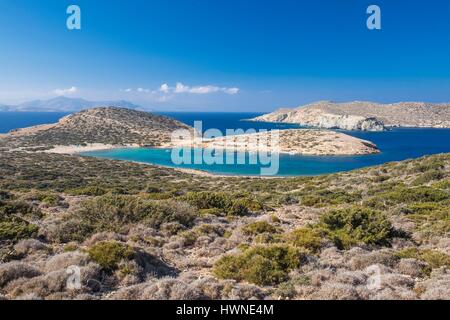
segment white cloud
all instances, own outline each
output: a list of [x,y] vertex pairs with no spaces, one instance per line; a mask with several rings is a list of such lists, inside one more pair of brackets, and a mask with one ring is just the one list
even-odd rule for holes
[[148,93],[151,91],[148,89],[143,88],[139,88],[138,87],[137,92],[142,93]]
[[73,94],[78,92],[78,88],[73,86],[71,88],[63,89],[56,89],[54,90],[54,94],[61,96]]
[[152,100],[158,102],[166,102],[175,98],[177,94],[185,94],[204,95],[214,93],[222,93],[230,95],[235,95],[240,92],[240,89],[236,87],[221,87],[213,85],[191,86],[186,85],[180,82],[177,82],[174,88],[167,83],[164,83],[160,85],[158,89],[154,90],[143,88],[143,87],[123,89],[119,91],[124,92],[131,94],[138,94],[140,98],[144,97]]
[[174,91],[176,93],[185,93],[189,92],[190,88],[189,87],[184,85],[181,83],[177,83]]
[[[177,82],[175,89],[174,88],[174,93],[181,93],[202,94],[206,94],[218,92],[222,92],[228,94],[233,95],[237,94],[240,90],[239,88],[232,88],[220,87],[211,85],[199,86],[192,87],[185,85],[180,82],[178,84]],[[167,87],[167,90],[169,90],[169,87]]]
[[240,92],[240,89],[238,88],[224,88],[224,92],[231,95],[234,95]]
[[159,91],[167,94],[168,92],[169,94],[170,89],[169,85],[166,83],[165,83],[161,85],[159,89]]

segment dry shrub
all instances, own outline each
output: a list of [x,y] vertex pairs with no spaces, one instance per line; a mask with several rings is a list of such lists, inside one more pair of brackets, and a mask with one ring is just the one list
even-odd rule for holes
[[419,295],[421,299],[428,300],[450,300],[450,272],[447,268],[442,268],[433,271],[429,280],[424,281],[417,284],[415,290]]
[[362,270],[372,265],[379,264],[386,266],[391,267],[395,266],[399,259],[391,252],[386,250],[377,250],[379,251],[368,252],[370,253],[359,254],[352,257],[349,262],[349,265],[352,270]]
[[48,246],[40,241],[35,239],[24,239],[26,240],[22,240],[15,245],[14,249],[17,253],[25,255],[36,253],[40,251],[48,252],[50,250]]
[[327,282],[321,286],[319,290],[309,298],[320,300],[357,300],[360,298],[357,290],[353,285],[338,283],[331,282]]
[[411,277],[400,274],[394,273],[389,273],[383,274],[383,272],[380,276],[380,285],[382,289],[387,288],[393,288],[397,289],[398,288],[411,289],[415,286],[415,281]]
[[66,288],[66,282],[68,275],[66,274],[66,270],[59,270],[61,271],[56,271],[43,275],[29,279],[20,279],[10,282],[7,286],[5,290],[14,298],[32,294],[38,297],[43,298],[53,293],[59,292],[63,292]]
[[431,271],[431,270],[427,263],[423,262],[416,259],[401,259],[397,266],[397,270],[401,273],[410,276],[414,278],[420,278],[428,275]]
[[31,278],[39,276],[42,273],[38,269],[28,264],[14,261],[14,262],[5,263],[0,265],[0,287],[4,287],[6,285],[10,282],[22,278]]
[[320,254],[319,261],[322,266],[327,267],[341,268],[345,266],[347,262],[347,260],[342,251],[338,250],[337,248],[333,246],[334,247],[327,248],[323,250]]
[[357,271],[348,271],[344,269],[345,270],[338,270],[337,274],[336,275],[336,281],[340,283],[347,284],[354,286],[364,285],[366,283],[367,277],[363,272]]
[[102,280],[99,266],[95,264],[90,264],[80,268],[81,283],[82,287],[78,290],[69,290],[67,286],[67,282],[69,275],[65,270],[52,271],[52,272],[29,279],[21,278],[11,282],[5,287],[5,291],[13,298],[22,297],[25,295],[33,295],[40,298],[56,297],[60,294],[66,298],[70,298],[80,293],[87,293],[99,290]]
[[64,269],[65,270],[71,266],[84,266],[88,264],[89,258],[87,254],[77,251],[72,252],[66,252],[61,254],[55,255],[46,261],[45,266],[45,272],[51,272],[56,271]]
[[380,290],[373,293],[370,297],[370,299],[375,300],[413,300],[417,299],[417,295],[411,290],[404,288],[398,288],[384,287],[384,288]]
[[205,298],[200,289],[196,288],[189,284],[176,279],[167,278],[149,282],[134,286],[121,289],[112,295],[111,299],[118,300],[197,300]]
[[100,242],[111,241],[125,242],[127,241],[127,237],[123,235],[113,232],[101,232],[95,234],[91,236],[83,242],[83,245],[89,247],[93,246],[98,243]]
[[334,277],[334,272],[330,269],[317,269],[307,273],[307,275],[310,280],[310,284],[314,286],[320,286],[324,283],[328,281],[330,279]]

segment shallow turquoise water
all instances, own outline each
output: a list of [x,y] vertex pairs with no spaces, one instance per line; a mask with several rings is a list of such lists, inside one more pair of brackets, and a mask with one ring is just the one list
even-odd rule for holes
[[[391,161],[402,160],[402,155],[397,152],[391,151],[376,155],[352,156],[308,156],[281,154],[279,158],[279,165],[278,176],[296,176],[317,175],[345,171],[380,164]],[[175,165],[172,160],[170,149],[134,148],[128,148],[86,152],[82,155],[110,159],[134,161],[165,166],[191,169],[202,170],[217,174],[232,175],[260,175],[261,171],[261,167],[269,167],[266,165],[250,165],[248,159],[249,155],[246,153],[246,164],[236,164],[232,165],[222,164],[206,165],[208,164],[187,164]]]
[[[357,156],[305,156],[281,154],[278,175],[283,176],[317,175],[351,170],[359,168],[382,164],[388,162],[416,158],[427,155],[450,152],[450,129],[431,129],[404,128],[381,132],[362,132],[352,131],[343,133],[374,142],[380,148],[382,154]],[[174,165],[171,159],[171,150],[136,148],[138,149],[122,149],[101,151],[86,153],[86,155],[98,157],[122,160],[136,161],[166,166],[202,170],[218,174],[239,175],[260,175],[260,165],[194,165]],[[245,130],[250,128],[261,129],[277,129],[294,128],[299,126],[282,124],[244,122],[239,120],[253,117],[258,114],[240,113],[165,113],[170,116],[191,125],[197,120],[203,120],[203,129],[217,128],[224,132],[228,128],[241,128]]]

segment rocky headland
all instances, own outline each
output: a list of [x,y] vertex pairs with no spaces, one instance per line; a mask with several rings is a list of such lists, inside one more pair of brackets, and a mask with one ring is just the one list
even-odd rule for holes
[[391,104],[382,104],[358,101],[346,103],[336,103],[329,101],[321,101],[293,109],[281,109],[265,115],[250,120],[255,121],[270,122],[293,123],[306,126],[330,129],[356,130],[369,131],[381,131],[391,127],[450,128],[450,104],[435,104],[416,102],[403,102]]

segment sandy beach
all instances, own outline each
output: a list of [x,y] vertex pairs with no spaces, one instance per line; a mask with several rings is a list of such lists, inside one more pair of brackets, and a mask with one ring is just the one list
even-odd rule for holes
[[94,144],[88,144],[84,146],[71,145],[69,146],[53,146],[55,147],[49,150],[48,150],[43,151],[47,153],[64,154],[68,154],[72,155],[82,153],[84,152],[97,151],[114,149],[123,148],[128,148],[139,147],[139,145],[113,145],[97,143],[92,143]]

